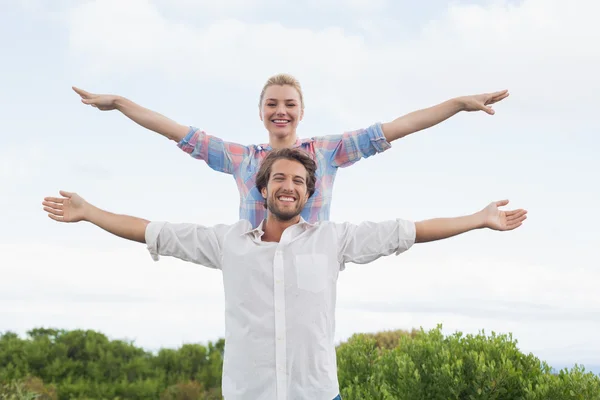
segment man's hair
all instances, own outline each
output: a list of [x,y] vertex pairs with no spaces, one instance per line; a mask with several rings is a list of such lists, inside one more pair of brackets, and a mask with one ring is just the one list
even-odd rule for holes
[[[266,188],[270,177],[273,164],[278,160],[283,159],[296,161],[302,164],[305,168],[307,172],[306,181],[308,195],[309,199],[315,192],[316,174],[317,165],[311,156],[305,151],[295,148],[283,148],[276,150],[272,150],[265,158],[262,162],[256,177],[256,184],[257,188],[261,193],[263,188]],[[267,207],[266,199],[265,201],[265,207]]]

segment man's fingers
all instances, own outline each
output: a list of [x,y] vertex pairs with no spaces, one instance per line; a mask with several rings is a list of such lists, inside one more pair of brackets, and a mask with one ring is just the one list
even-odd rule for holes
[[518,217],[511,220],[510,221],[511,224],[514,224],[521,223],[528,218],[527,217],[526,215],[522,215]]
[[526,215],[527,213],[527,211],[522,209],[517,210],[511,211],[506,213],[506,216],[507,220],[514,220],[522,217]]
[[85,91],[85,90],[78,88],[74,86],[72,86],[72,89],[78,94],[82,97],[84,98],[88,98],[92,96],[91,93]]
[[509,93],[507,89],[503,90],[490,93],[486,93],[486,95],[488,99],[495,99],[500,97],[504,97],[508,96]]
[[60,217],[64,216],[64,211],[60,209],[56,209],[49,207],[43,207],[43,210],[46,211],[49,215],[62,216]]
[[497,101],[501,100],[510,96],[510,93],[507,91],[494,97],[495,101]]
[[482,110],[488,114],[490,115],[494,115],[495,114],[495,110],[494,112],[493,108],[485,106],[482,106],[481,109]]
[[506,230],[513,230],[517,228],[522,225],[522,222],[519,222],[519,223],[508,225],[507,226]]
[[497,97],[503,95],[508,95],[508,89],[504,89],[504,90],[497,91],[493,93],[492,92],[492,97]]
[[59,210],[63,210],[64,208],[63,204],[51,202],[45,201],[41,203],[44,206]]
[[59,190],[59,193],[63,196],[67,198],[71,198],[72,197],[74,193],[68,192],[63,190]]
[[44,201],[49,202],[62,204],[64,202],[64,198],[50,197],[46,197],[45,196]]
[[495,93],[490,97],[486,103],[487,104],[493,104],[502,100],[509,96],[509,93],[507,92],[499,92]]
[[64,222],[64,221],[63,217],[59,217],[52,214],[48,214],[48,217],[56,221],[60,222]]
[[495,205],[498,207],[506,206],[509,202],[508,198],[503,200],[497,201],[496,200]]
[[523,223],[527,218],[528,217],[524,214],[523,214],[518,217],[506,221],[505,230],[512,230],[522,225]]

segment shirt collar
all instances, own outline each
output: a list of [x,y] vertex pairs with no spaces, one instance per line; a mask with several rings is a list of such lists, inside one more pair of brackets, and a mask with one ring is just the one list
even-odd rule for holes
[[[273,148],[269,145],[271,144],[261,144],[256,146],[256,148],[260,151],[271,151],[272,149]],[[301,146],[303,141],[303,140],[300,139],[298,137],[296,141],[291,147],[292,148],[296,148]]]
[[[264,232],[263,228],[264,224],[267,220],[265,219],[255,228],[247,231],[243,234],[247,235],[251,235],[258,239],[259,238],[263,236]],[[296,224],[292,226],[310,227],[314,226],[314,224],[307,222],[301,215],[300,217],[300,221]]]

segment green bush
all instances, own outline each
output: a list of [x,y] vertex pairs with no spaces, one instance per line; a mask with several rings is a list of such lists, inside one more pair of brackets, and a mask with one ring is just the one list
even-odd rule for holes
[[487,337],[484,332],[477,335],[464,335],[460,333],[444,336],[440,326],[428,332],[422,330],[412,335],[400,334],[396,348],[378,347],[376,338],[372,335],[356,335],[338,347],[338,359],[339,375],[342,397],[346,400],[370,399],[375,400],[443,400],[507,400],[522,399],[527,400],[600,399],[600,378],[577,367],[570,371],[565,370],[553,375],[550,367],[531,354],[521,353],[511,335],[498,335],[494,333]]
[[[464,335],[460,332],[444,337],[439,326],[433,330],[389,331],[372,334],[356,334],[337,348],[338,373],[342,397],[349,400],[600,400],[600,377],[578,366],[556,372],[533,355],[521,353],[511,335],[486,334]],[[28,332],[28,338],[22,339],[13,333],[0,334],[0,400],[147,400],[184,400],[188,399],[221,400],[221,379],[224,339],[206,345],[186,344],[177,349],[162,349],[155,355],[124,341],[110,340],[99,332],[78,330],[69,332],[52,329],[36,329]]]

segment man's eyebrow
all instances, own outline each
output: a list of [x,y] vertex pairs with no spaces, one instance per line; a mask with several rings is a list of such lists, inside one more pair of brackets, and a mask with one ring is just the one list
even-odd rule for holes
[[[272,177],[279,176],[285,176],[285,174],[281,172],[276,172],[272,174]],[[304,181],[305,179],[306,178],[300,175],[294,175],[294,179],[298,179],[298,178],[303,180]]]

